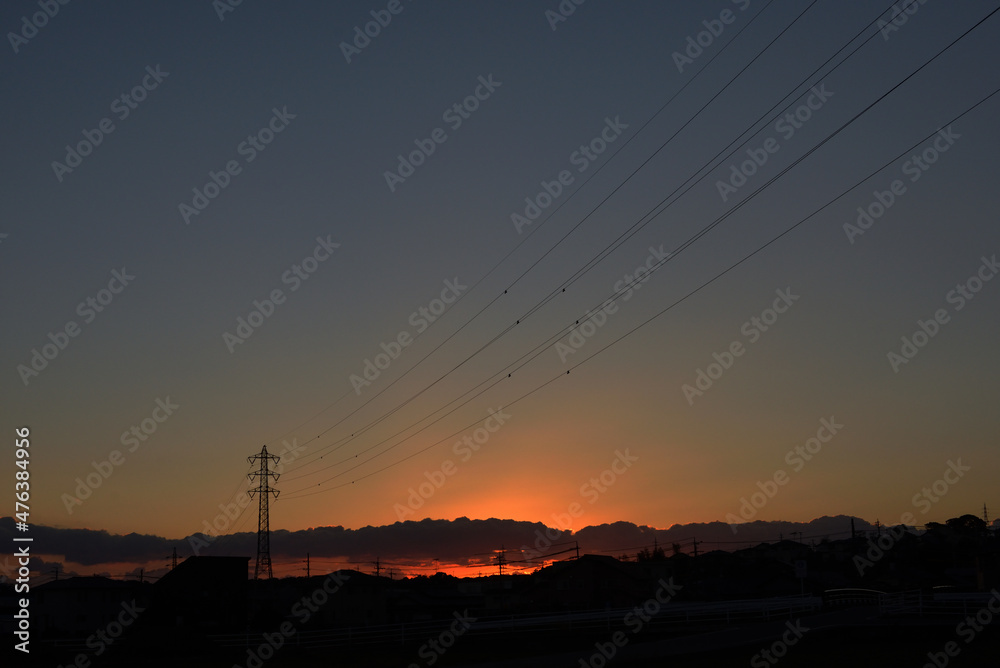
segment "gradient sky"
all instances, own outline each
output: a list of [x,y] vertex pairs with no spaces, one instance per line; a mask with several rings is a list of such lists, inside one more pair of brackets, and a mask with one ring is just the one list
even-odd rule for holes
[[[896,31],[877,35],[821,81],[832,95],[787,139],[772,121],[638,233],[535,311],[540,303],[792,90],[891,3],[819,0],[736,80],[735,75],[808,6],[806,2],[586,2],[553,29],[546,15],[558,2],[403,2],[401,11],[348,64],[341,46],[387,2],[244,2],[221,19],[211,3],[71,3],[0,60],[5,90],[2,177],[3,426],[11,442],[15,426],[31,426],[32,522],[54,526],[187,537],[247,487],[248,455],[302,446],[284,465],[271,528],[391,525],[414,489],[450,461],[453,473],[408,519],[497,517],[554,524],[576,502],[585,510],[565,529],[620,520],[655,526],[723,520],[780,470],[789,477],[753,519],[801,521],[841,513],[895,524],[908,511],[922,524],[996,505],[1000,280],[987,282],[961,309],[947,295],[999,252],[997,165],[999,95],[951,123],[954,139],[916,182],[904,170],[909,157],[934,144],[932,135],[1000,86],[1000,17],[992,17],[651,275],[565,363],[552,343],[522,367],[520,358],[601,303],[658,248],[669,252],[745,200],[996,8],[996,2],[927,2]],[[456,279],[468,289],[358,396],[349,380],[401,333],[417,334],[410,317]],[[737,193],[723,203],[716,184],[771,136],[779,147]],[[564,169],[574,178],[544,215],[519,233],[510,219]],[[439,127],[447,137],[412,175],[390,190],[384,174]],[[178,209],[231,160],[241,171],[188,225]],[[894,371],[887,357],[940,308],[948,319],[911,361]],[[906,190],[853,244],[844,228],[897,178]],[[287,299],[231,353],[223,337],[277,288]],[[80,332],[27,384],[18,370],[71,320]],[[682,390],[736,341],[746,351],[701,395],[689,402]],[[52,167],[105,118],[115,127],[61,182]],[[859,182],[856,188],[753,257],[606,350],[617,340]],[[511,416],[467,461],[452,447],[499,407]],[[726,9],[733,21],[680,73],[673,57]],[[609,127],[607,118],[628,126],[582,174],[571,155]],[[817,434],[824,418],[844,425],[800,471],[785,454]],[[294,291],[282,276],[315,251],[318,237],[340,245]],[[135,278],[90,322],[78,305],[99,293],[122,267]],[[65,498],[116,449],[124,460],[69,513]],[[168,399],[178,407],[131,453],[121,437]],[[240,145],[270,122],[277,108],[295,116],[252,161]],[[781,289],[799,298],[753,341],[743,325],[772,305]],[[147,67],[169,73],[123,120],[114,101],[147,79]],[[480,77],[499,83],[458,128],[444,112],[476,92]],[[914,503],[957,460],[969,468],[934,504]],[[0,27],[16,32],[38,4],[18,0],[0,8]],[[601,491],[589,484],[626,451],[636,460]],[[253,506],[234,527],[255,528]]]

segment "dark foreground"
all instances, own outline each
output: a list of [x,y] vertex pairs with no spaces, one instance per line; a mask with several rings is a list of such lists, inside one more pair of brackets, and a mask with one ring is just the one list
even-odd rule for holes
[[[98,657],[89,654],[83,668],[90,666],[216,668],[235,666],[281,668],[416,666],[475,666],[480,668],[537,667],[670,666],[679,668],[741,666],[823,667],[912,666],[956,667],[1000,665],[1000,631],[995,623],[972,636],[956,633],[956,625],[963,620],[901,620],[881,619],[857,620],[859,609],[849,614],[860,624],[846,621],[843,612],[818,614],[794,620],[780,620],[699,629],[685,628],[672,633],[662,628],[631,639],[620,648],[613,646],[613,631],[590,630],[529,634],[469,631],[442,653],[432,652],[425,643],[389,642],[350,647],[299,647],[285,644],[264,662],[248,656],[246,648],[194,648],[179,638],[169,646],[119,646]],[[6,665],[73,666],[75,655],[39,647],[27,661],[22,654]],[[772,649],[782,657],[765,657],[761,652]],[[599,648],[614,655],[606,661]],[[809,629],[798,636],[789,629]],[[782,648],[783,637],[792,641]],[[947,656],[950,641],[951,647],[954,657]]]

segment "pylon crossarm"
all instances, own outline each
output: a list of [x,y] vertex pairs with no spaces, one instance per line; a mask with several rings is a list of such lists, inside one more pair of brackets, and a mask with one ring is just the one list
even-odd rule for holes
[[257,558],[255,565],[254,580],[260,579],[264,575],[268,579],[273,578],[269,546],[269,517],[268,502],[271,495],[277,498],[279,491],[270,487],[271,479],[277,481],[279,473],[269,471],[269,465],[272,461],[276,466],[279,462],[279,457],[269,454],[265,445],[259,454],[247,458],[252,463],[259,461],[260,470],[248,474],[249,480],[257,482],[257,487],[247,491],[251,498],[258,493],[259,509]]

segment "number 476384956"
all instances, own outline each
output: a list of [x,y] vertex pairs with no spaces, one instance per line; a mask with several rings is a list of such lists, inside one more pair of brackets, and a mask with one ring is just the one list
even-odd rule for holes
[[19,469],[15,475],[17,482],[15,483],[16,511],[15,515],[18,521],[27,523],[29,515],[29,507],[27,503],[30,498],[29,473],[28,468],[30,457],[29,451],[30,443],[29,437],[30,431],[28,427],[16,428],[17,437],[15,444],[16,467]]

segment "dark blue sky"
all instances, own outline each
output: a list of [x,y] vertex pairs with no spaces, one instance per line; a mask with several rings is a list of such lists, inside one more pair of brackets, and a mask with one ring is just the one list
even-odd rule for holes
[[[906,163],[935,145],[933,134],[998,88],[998,17],[991,18],[738,209],[733,209],[995,9],[996,2],[924,3],[897,30],[876,35],[835,71],[815,78],[826,99],[795,96],[800,121],[776,126],[772,111],[761,130],[649,224],[530,316],[525,315],[809,76],[890,4],[874,2],[585,2],[553,30],[546,15],[558,2],[408,2],[348,64],[341,46],[389,3],[244,2],[220,18],[212,3],[70,3],[0,59],[5,88],[1,266],[5,428],[28,423],[35,435],[33,505],[38,523],[181,535],[197,530],[243,487],[245,456],[295,440],[305,447],[288,466],[271,522],[283,528],[394,523],[410,492],[451,459],[459,468],[409,519],[495,516],[544,522],[583,495],[580,488],[628,446],[642,461],[589,505],[584,524],[622,519],[655,526],[722,519],[787,464],[785,453],[815,435],[821,419],[835,417],[847,426],[761,510],[758,519],[804,520],[840,512],[893,523],[909,510],[922,522],[976,511],[993,491],[999,282],[988,282],[961,308],[947,296],[998,252],[995,97],[958,119],[925,171]],[[482,395],[469,392],[605,300],[661,247],[668,253],[728,212],[734,213],[655,272],[570,354],[552,346]],[[365,386],[350,381],[393,340],[418,333],[419,308],[433,309],[449,280],[462,286],[460,301]],[[752,258],[565,377],[565,371],[692,291],[887,163],[887,167]],[[452,446],[501,405],[513,416],[466,462]],[[572,178],[542,217],[519,232],[510,218],[567,170]],[[924,514],[913,499],[959,457],[973,468]],[[940,308],[947,319],[910,362],[894,367],[890,355]],[[244,343],[223,338],[277,289],[283,300]],[[433,153],[391,190],[384,175],[439,129]],[[70,173],[54,167],[107,117],[114,127]],[[893,204],[860,236],[844,229],[899,179]],[[745,350],[700,395],[686,389],[736,342]],[[19,0],[0,9],[3,32],[19,32],[40,6]],[[768,159],[724,202],[718,184],[763,150]],[[134,279],[90,317],[86,306],[123,267]],[[86,499],[76,487],[117,449],[124,458]],[[43,367],[36,354],[72,320],[80,329]],[[782,289],[799,297],[765,329],[747,323],[767,313]],[[182,215],[214,174],[223,187],[196,216]],[[365,460],[439,416],[459,397],[472,400],[369,463]],[[155,429],[131,452],[121,434],[144,421]],[[706,45],[681,72],[675,62],[690,38]],[[608,148],[592,162],[577,151],[604,133]],[[146,82],[133,109],[120,97]],[[161,421],[157,399],[181,406]],[[519,320],[509,332],[467,362],[463,360]],[[788,25],[792,26],[745,71],[735,76]],[[431,357],[393,382],[454,333]],[[367,424],[413,399],[361,434]]]

